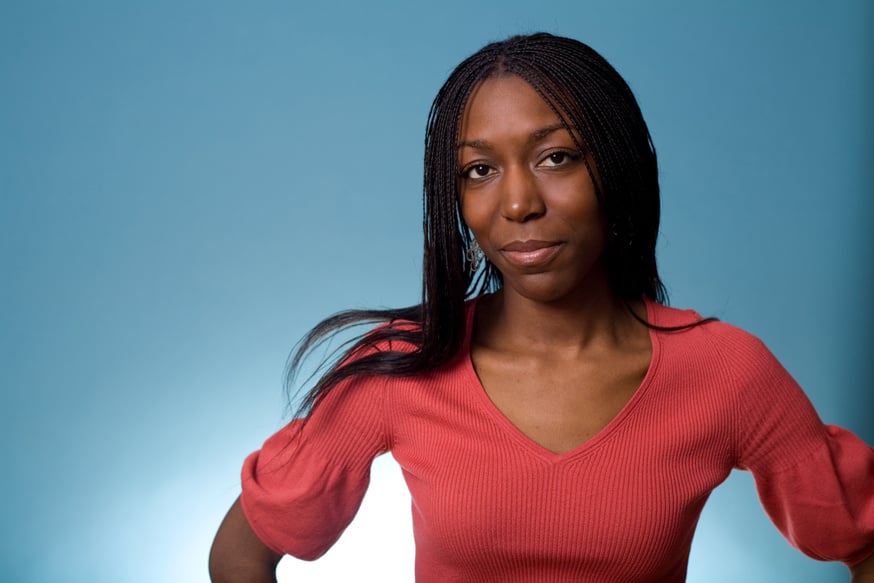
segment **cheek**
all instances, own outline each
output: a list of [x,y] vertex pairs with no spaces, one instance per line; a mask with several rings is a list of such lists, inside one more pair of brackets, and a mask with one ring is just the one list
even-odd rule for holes
[[603,229],[606,224],[605,217],[590,180],[579,180],[552,190],[551,205],[554,211],[574,226],[588,230],[595,228]]

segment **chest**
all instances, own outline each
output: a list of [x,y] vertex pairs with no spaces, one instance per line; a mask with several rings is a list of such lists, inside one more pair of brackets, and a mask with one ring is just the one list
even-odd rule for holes
[[590,439],[610,423],[630,400],[644,379],[650,363],[650,351],[583,359],[544,358],[521,355],[507,356],[474,349],[471,354],[472,363],[483,391],[497,410],[522,434],[545,449],[560,454],[573,450]]
[[541,446],[513,425],[479,383],[474,371],[463,368],[458,374],[449,375],[437,391],[407,393],[409,406],[398,407],[406,413],[395,418],[393,454],[401,466],[411,493],[418,563],[447,569],[442,580],[453,580],[453,573],[480,574],[481,580],[536,581],[544,578],[513,578],[524,568],[549,575],[553,581],[681,581],[695,524],[710,490],[726,478],[732,464],[724,449],[711,437],[722,429],[671,405],[683,398],[646,381],[603,429],[574,449],[558,454]]

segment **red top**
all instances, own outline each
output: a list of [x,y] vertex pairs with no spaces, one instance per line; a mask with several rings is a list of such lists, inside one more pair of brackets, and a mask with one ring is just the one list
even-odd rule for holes
[[[874,450],[846,430],[823,424],[796,383],[759,340],[735,327],[717,321],[674,333],[651,331],[652,359],[646,377],[629,402],[604,429],[576,449],[559,455],[542,448],[519,431],[489,400],[474,371],[468,354],[474,302],[468,312],[467,341],[457,357],[434,372],[407,379],[359,378],[338,385],[315,411],[297,439],[291,441],[295,420],[245,460],[242,475],[242,507],[255,532],[271,549],[309,560],[322,555],[337,539],[356,513],[367,486],[372,458],[389,450],[399,463],[412,496],[417,582],[661,581],[684,582],[693,531],[708,495],[735,468],[752,470],[764,508],[791,543],[813,558],[857,564],[874,552]],[[647,302],[649,322],[665,327],[699,319],[699,315]]]

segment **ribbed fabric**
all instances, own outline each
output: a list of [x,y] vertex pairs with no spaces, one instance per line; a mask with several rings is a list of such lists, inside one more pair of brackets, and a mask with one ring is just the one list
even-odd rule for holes
[[[333,544],[355,514],[368,484],[370,463],[375,456],[389,450],[400,465],[411,493],[416,551],[416,579],[419,583],[478,582],[684,582],[691,540],[700,512],[709,494],[735,467],[753,471],[764,508],[791,543],[815,558],[857,563],[874,553],[874,451],[848,431],[823,425],[801,390],[760,341],[735,327],[716,322],[673,333],[651,331],[652,361],[644,381],[619,414],[595,436],[572,451],[558,456],[525,437],[490,401],[471,366],[467,342],[455,360],[433,373],[409,379],[364,378],[346,382],[332,391],[292,443],[296,421],[269,439],[261,450],[248,457],[243,468],[243,509],[257,535],[272,549],[307,559],[317,558]],[[698,315],[648,302],[648,321],[663,327],[687,323]],[[469,309],[468,343],[474,306]]]

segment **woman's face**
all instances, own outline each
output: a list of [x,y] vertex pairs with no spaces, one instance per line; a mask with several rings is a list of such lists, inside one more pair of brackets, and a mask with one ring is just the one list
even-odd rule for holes
[[516,75],[485,79],[471,94],[462,119],[458,155],[460,174],[459,192],[463,218],[488,258],[503,274],[505,293],[515,293],[535,301],[550,302],[566,299],[572,295],[610,291],[602,258],[606,240],[606,229],[593,184],[585,163],[568,131],[563,127],[558,117],[533,88]]

